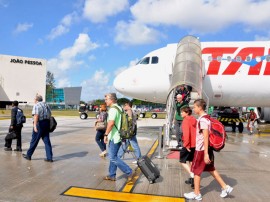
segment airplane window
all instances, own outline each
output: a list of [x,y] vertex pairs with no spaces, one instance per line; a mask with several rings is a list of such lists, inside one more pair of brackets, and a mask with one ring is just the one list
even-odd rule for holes
[[152,59],[151,64],[157,64],[159,59],[157,56],[153,56]]
[[251,61],[251,57],[249,56],[247,56],[246,59],[247,62],[250,62]]
[[269,62],[270,62],[270,58],[269,54],[266,58],[266,61]]
[[227,61],[231,61],[231,59],[232,61],[231,56],[227,56]]
[[218,62],[221,62],[221,58],[222,60],[221,56],[218,56],[217,59]]
[[237,62],[241,62],[241,56],[237,56],[236,59]]
[[212,61],[212,56],[208,56],[208,61]]
[[150,58],[151,57],[145,57],[147,58],[143,58],[140,63],[141,64],[149,64]]

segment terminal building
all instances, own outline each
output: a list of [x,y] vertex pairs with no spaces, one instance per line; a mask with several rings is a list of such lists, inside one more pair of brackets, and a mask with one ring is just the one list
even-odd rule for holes
[[74,87],[58,88],[54,89],[46,95],[46,83],[47,65],[47,61],[43,59],[31,58],[16,56],[4,55],[0,55],[0,108],[6,108],[11,105],[14,100],[18,101],[21,107],[33,106],[36,94],[42,95],[43,99],[54,108],[58,109],[69,108],[79,108],[82,87]]
[[46,101],[52,108],[59,109],[65,109],[69,108],[74,109],[78,109],[79,107],[81,95],[82,87],[67,87],[63,88],[58,88],[52,89],[52,91],[46,94]]
[[31,58],[16,56],[4,55],[0,55],[0,108],[6,108],[6,106],[11,104],[11,102],[15,100],[19,101],[20,105],[34,105],[34,98],[37,93],[41,95],[45,98],[46,88],[46,83],[47,61],[43,59]]

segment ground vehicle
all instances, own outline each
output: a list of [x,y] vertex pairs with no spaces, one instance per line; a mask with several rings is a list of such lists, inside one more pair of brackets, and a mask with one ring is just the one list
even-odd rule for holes
[[229,108],[225,108],[223,111],[219,111],[217,114],[217,119],[225,126],[227,126],[232,127],[232,131],[235,132],[236,132],[236,128],[238,128],[238,130],[241,134],[242,133],[244,128],[243,123],[244,121],[245,123],[246,119],[242,117],[240,117],[240,115],[237,110]]

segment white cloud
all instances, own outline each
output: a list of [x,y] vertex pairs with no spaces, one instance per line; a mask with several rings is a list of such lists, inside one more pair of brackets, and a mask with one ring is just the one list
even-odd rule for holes
[[99,99],[103,99],[105,94],[111,92],[116,92],[116,91],[113,86],[109,85],[109,79],[110,75],[103,70],[97,70],[90,79],[86,80],[81,83],[82,87],[82,100],[87,101]]
[[76,12],[74,12],[65,16],[64,17],[59,24],[59,25],[52,29],[50,33],[47,37],[50,40],[52,40],[64,34],[69,32],[69,28],[74,22],[78,20],[78,16]]
[[88,55],[87,55],[90,51],[95,49],[99,47],[99,45],[91,41],[90,37],[87,34],[81,33],[75,41],[73,45],[73,46],[61,50],[57,57],[49,59],[47,65],[49,71],[53,72],[56,80],[59,80],[59,85],[70,85],[70,83],[67,79],[66,74],[67,70],[85,65],[84,61],[77,58],[84,56],[88,57]]
[[255,40],[258,41],[270,41],[270,31],[268,34],[264,36],[260,35],[255,35]]
[[106,22],[107,18],[115,15],[127,9],[129,5],[129,4],[128,0],[86,0],[85,3],[83,10],[83,16],[87,19],[94,23]]
[[163,36],[162,33],[161,33],[154,29],[149,27],[144,24],[137,21],[132,21],[128,23],[127,23],[123,21],[119,21],[116,26],[115,31],[116,31],[115,42],[127,45],[149,44],[152,44],[158,42],[158,38]]
[[177,26],[184,29],[188,29],[192,32],[199,33],[207,33],[219,31],[233,24],[241,23],[247,26],[259,28],[261,29],[270,27],[270,14],[269,10],[270,6],[270,1],[268,0],[259,1],[247,0],[205,0],[140,0],[131,7],[131,12],[135,20],[141,23],[151,25],[156,25]]
[[29,29],[33,27],[33,23],[19,23],[14,31],[15,34],[19,34],[19,33],[28,31]]
[[68,78],[61,78],[57,80],[58,84],[57,82],[57,86],[58,88],[67,87],[71,87],[71,84]]

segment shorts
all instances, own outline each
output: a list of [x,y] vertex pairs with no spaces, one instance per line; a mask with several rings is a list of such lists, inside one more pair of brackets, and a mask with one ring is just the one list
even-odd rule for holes
[[186,161],[192,162],[193,160],[195,149],[196,148],[190,148],[191,151],[189,152],[184,146],[180,151],[180,162],[182,163],[186,163]]
[[192,172],[196,175],[200,176],[203,171],[213,171],[215,170],[214,163],[214,154],[212,149],[209,149],[208,151],[211,162],[210,164],[205,164],[204,159],[204,151],[195,151],[193,160],[191,168],[191,172]]

